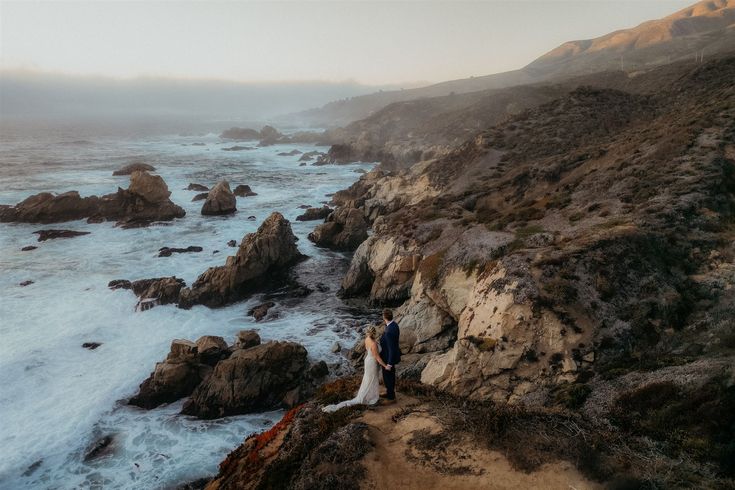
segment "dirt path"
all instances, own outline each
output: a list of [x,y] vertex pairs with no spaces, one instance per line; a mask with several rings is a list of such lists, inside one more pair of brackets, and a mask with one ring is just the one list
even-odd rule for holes
[[[564,461],[542,466],[538,471],[528,474],[513,469],[506,458],[499,452],[487,450],[465,440],[451,440],[443,435],[440,421],[415,399],[401,395],[396,405],[371,409],[357,420],[368,424],[370,437],[375,447],[363,460],[367,473],[363,488],[368,489],[474,489],[545,489],[582,490],[602,488],[599,484],[588,481],[569,463]],[[407,407],[414,407],[414,411],[401,417],[401,411]]]

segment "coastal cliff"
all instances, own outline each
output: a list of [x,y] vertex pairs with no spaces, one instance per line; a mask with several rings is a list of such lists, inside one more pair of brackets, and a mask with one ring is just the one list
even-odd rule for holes
[[[360,211],[373,233],[358,246],[338,294],[376,306],[393,306],[401,328],[403,396],[418,396],[410,411],[434,410],[435,397],[446,397],[469,410],[464,419],[501,417],[502,422],[480,431],[498,444],[511,432],[522,446],[523,428],[530,420],[575,427],[594,448],[576,449],[567,457],[548,447],[569,447],[564,431],[546,434],[546,445],[531,443],[516,463],[535,458],[537,464],[570,459],[592,481],[656,488],[731,484],[735,465],[735,389],[733,315],[735,187],[735,57],[726,57],[704,64],[682,64],[641,75],[632,91],[584,86],[502,120],[437,157],[425,158],[404,170],[383,164],[332,199],[337,208],[332,217]],[[241,464],[260,442],[252,437],[223,463],[221,475],[208,488],[235,488],[253,473]],[[374,433],[351,463],[368,472],[379,441]],[[364,434],[358,419],[348,417],[343,425],[327,432],[324,438],[339,438],[340,430]],[[301,454],[317,457],[326,441],[307,445]],[[261,478],[275,475],[267,464],[256,469]],[[418,427],[403,435],[418,441]],[[288,413],[284,425],[300,415]],[[301,482],[297,488],[322,488]],[[395,424],[407,414],[393,414]],[[553,417],[573,417],[564,423]],[[446,434],[447,428],[428,433]]]

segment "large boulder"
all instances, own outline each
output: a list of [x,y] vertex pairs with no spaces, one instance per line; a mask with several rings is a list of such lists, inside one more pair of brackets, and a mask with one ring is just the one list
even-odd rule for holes
[[231,190],[227,181],[221,181],[209,192],[201,210],[202,215],[224,215],[236,212],[236,198],[234,194]]
[[260,134],[260,145],[265,146],[272,145],[280,141],[285,136],[272,126],[266,125],[261,129]]
[[233,192],[235,196],[242,197],[248,197],[255,196],[258,194],[254,192],[253,192],[249,185],[246,185],[243,184],[236,186]]
[[165,182],[161,176],[156,175],[152,175],[144,171],[134,171],[131,176],[128,191],[139,196],[149,203],[161,203],[167,201],[171,194]]
[[211,374],[212,366],[229,355],[229,351],[225,342],[221,337],[209,336],[203,336],[195,342],[178,338],[172,342],[168,356],[163,362],[157,363],[154,370],[148,378],[140,385],[138,393],[129,400],[129,404],[135,405],[142,408],[151,409],[165,403],[170,403],[190,395],[199,384]]
[[349,251],[354,250],[368,237],[368,223],[363,213],[360,209],[343,207],[335,211],[329,215],[324,223],[316,227],[314,231],[308,235],[308,238],[318,246],[338,250],[345,250]]
[[246,235],[242,241],[236,255],[228,257],[225,265],[211,268],[198,277],[190,289],[182,289],[179,299],[179,306],[186,308],[198,303],[212,307],[221,306],[237,300],[259,288],[267,285],[268,280],[272,281],[304,257],[298,250],[295,236],[292,231],[290,223],[279,213],[273,212],[263,223],[256,232]]
[[250,348],[235,350],[229,358],[218,363],[211,375],[196,388],[181,413],[207,419],[240,414],[286,406],[293,406],[311,393],[307,352],[303,346],[290,342],[271,342]]
[[113,171],[113,176],[121,176],[130,175],[137,171],[155,171],[155,167],[151,165],[140,162],[136,162],[127,165],[117,170]]
[[131,283],[132,290],[141,300],[150,299],[156,299],[159,304],[169,304],[174,303],[178,300],[179,292],[187,284],[181,279],[174,276],[167,277],[137,280]]

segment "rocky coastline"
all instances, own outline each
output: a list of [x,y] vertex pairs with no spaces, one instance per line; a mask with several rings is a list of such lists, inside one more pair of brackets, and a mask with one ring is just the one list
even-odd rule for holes
[[[414,397],[414,406],[391,412],[393,427],[412,413],[455,406],[429,433],[414,428],[407,433],[428,461],[439,459],[422,440],[451,442],[452,417],[461,412],[468,431],[485,440],[488,450],[501,448],[517,470],[534,471],[543,463],[571,461],[591,486],[602,484],[629,488],[732,484],[735,455],[732,429],[735,400],[734,348],[730,319],[734,299],[728,286],[733,280],[732,220],[735,212],[735,94],[731,81],[735,76],[735,57],[726,57],[699,66],[679,65],[642,73],[624,90],[608,85],[567,87],[545,100],[502,118],[462,143],[438,152],[422,153],[411,166],[397,166],[391,158],[331,200],[335,208],[309,237],[319,246],[355,252],[339,293],[342,298],[357,298],[376,307],[395,306],[405,356],[399,370],[404,396]],[[365,455],[380,453],[382,440],[363,423],[372,411],[326,416],[317,409],[338,391],[337,399],[349,398],[354,387],[341,380],[324,386],[314,400],[291,411],[272,430],[250,437],[222,463],[219,474],[205,488],[323,488],[304,473],[305,461],[318,470],[322,481],[343,481],[358,488],[372,467]],[[332,153],[359,160],[365,154],[334,146]],[[361,352],[358,345],[349,356],[359,365]]]

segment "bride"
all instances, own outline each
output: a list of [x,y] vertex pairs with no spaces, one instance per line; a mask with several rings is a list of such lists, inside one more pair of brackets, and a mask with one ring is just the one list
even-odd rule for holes
[[345,407],[362,404],[369,405],[375,404],[379,399],[379,380],[380,366],[387,368],[380,355],[380,348],[376,340],[377,334],[377,330],[375,326],[371,326],[367,328],[365,341],[366,353],[364,364],[364,373],[361,385],[357,394],[354,398],[334,405],[328,405],[322,409],[326,412],[333,412]]

